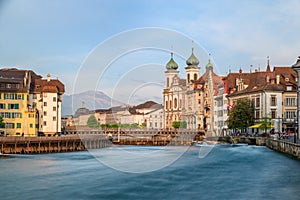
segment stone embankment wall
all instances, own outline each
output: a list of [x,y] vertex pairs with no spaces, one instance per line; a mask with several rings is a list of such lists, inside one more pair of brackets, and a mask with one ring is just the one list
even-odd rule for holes
[[279,140],[267,139],[266,142],[266,146],[271,149],[278,152],[288,155],[295,158],[300,159],[300,144],[290,143],[291,142],[286,142]]

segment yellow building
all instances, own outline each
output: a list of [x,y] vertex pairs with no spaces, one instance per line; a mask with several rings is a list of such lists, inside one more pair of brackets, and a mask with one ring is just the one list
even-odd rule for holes
[[[35,128],[36,126],[36,115],[34,111],[27,108],[27,100],[28,96],[26,93],[22,93],[18,91],[14,92],[13,90],[10,92],[5,92],[1,91],[0,96],[0,115],[2,116],[4,124],[2,125],[1,130],[4,131],[5,135],[9,135],[18,136],[22,135],[31,136],[35,136],[37,132]],[[7,83],[8,87],[20,87],[16,85],[19,83],[12,84],[14,83]]]

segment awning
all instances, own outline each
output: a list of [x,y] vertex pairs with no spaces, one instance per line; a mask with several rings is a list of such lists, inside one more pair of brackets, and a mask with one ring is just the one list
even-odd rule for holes
[[[260,124],[256,124],[249,127],[250,128],[260,128],[262,125],[262,123],[258,123]],[[266,127],[269,128],[274,128],[274,126],[270,124]]]

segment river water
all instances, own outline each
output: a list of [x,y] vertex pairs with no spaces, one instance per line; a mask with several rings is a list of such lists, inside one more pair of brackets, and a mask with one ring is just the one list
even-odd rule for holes
[[[108,163],[103,164],[88,152],[57,153],[53,154],[4,156],[0,160],[0,200],[17,199],[43,199],[47,200],[57,199],[61,200],[66,199],[88,199],[196,199],[270,199],[276,199],[285,200],[300,199],[300,162],[272,151],[265,147],[247,146],[233,147],[229,145],[216,145],[207,156],[199,159],[199,147],[191,147],[173,163],[162,168],[144,173],[131,173],[119,171],[109,167]],[[130,146],[126,148],[144,152],[153,151],[156,147],[146,147]],[[105,155],[116,147],[106,149],[94,150],[93,152]],[[134,160],[131,165],[135,165]]]

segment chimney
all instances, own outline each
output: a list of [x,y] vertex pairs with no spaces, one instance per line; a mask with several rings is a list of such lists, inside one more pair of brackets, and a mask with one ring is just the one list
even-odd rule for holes
[[276,84],[280,84],[280,75],[276,75]]
[[47,77],[47,82],[49,82],[51,78],[50,74],[48,74]]

